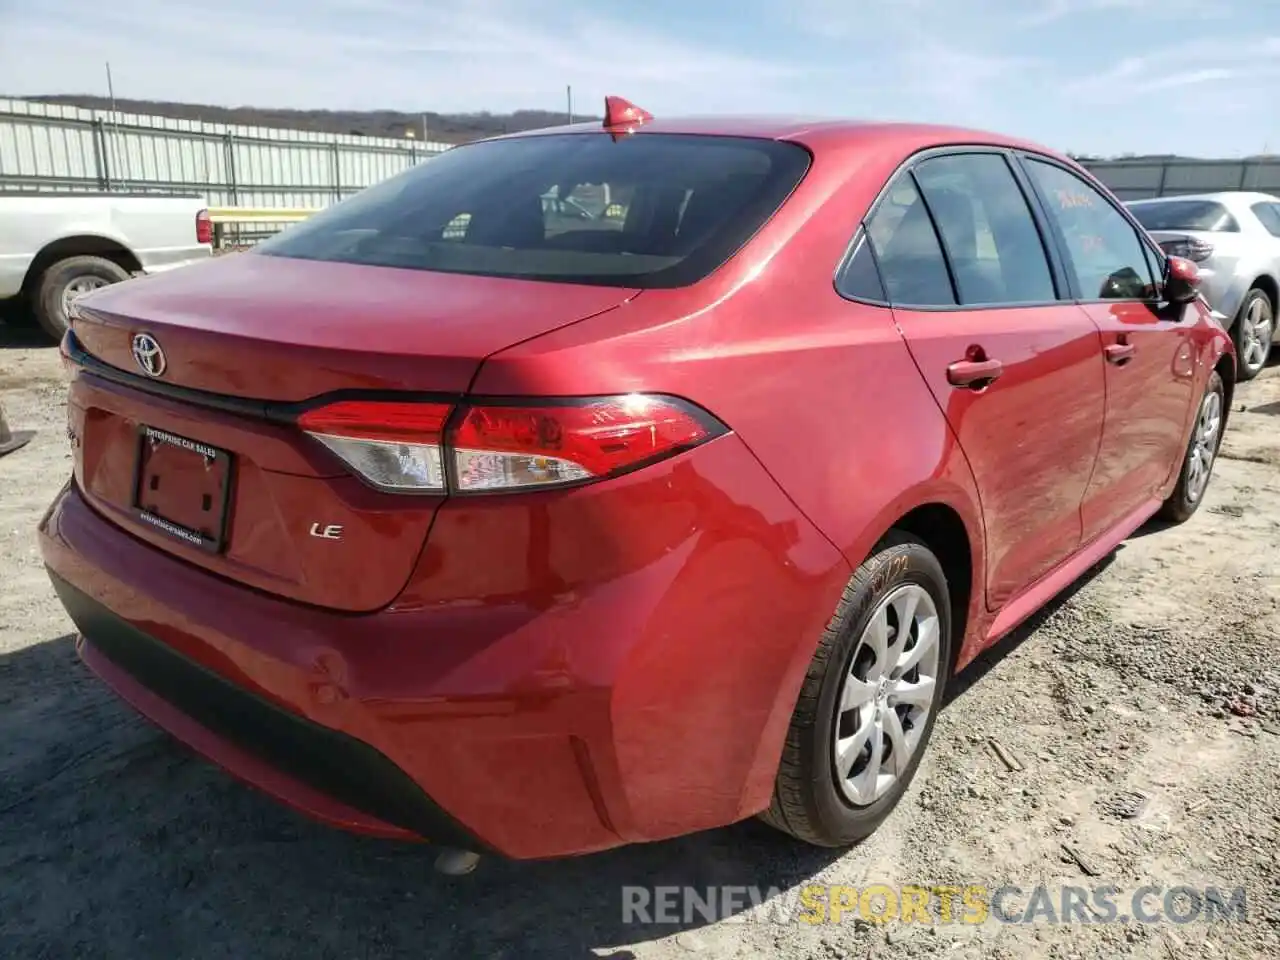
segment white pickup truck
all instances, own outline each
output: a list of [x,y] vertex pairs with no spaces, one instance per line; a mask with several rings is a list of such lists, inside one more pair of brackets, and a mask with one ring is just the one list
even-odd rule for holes
[[19,297],[27,299],[38,322],[49,335],[59,340],[66,329],[69,304],[89,290],[142,274],[159,272],[207,259],[212,255],[212,227],[203,197],[113,194],[0,193],[0,299]]

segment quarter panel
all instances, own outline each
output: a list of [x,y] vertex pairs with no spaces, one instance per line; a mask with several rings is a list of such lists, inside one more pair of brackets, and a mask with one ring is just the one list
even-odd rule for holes
[[[708,409],[737,433],[796,504],[856,567],[895,519],[919,504],[937,501],[953,505],[973,530],[978,530],[976,497],[968,469],[942,414],[918,372],[888,309],[847,302],[831,289],[801,292],[789,287],[744,290],[706,313],[671,323],[601,334],[597,339],[559,345],[553,335],[489,359],[473,387],[481,394],[664,392],[686,397]],[[681,309],[676,296],[650,291],[633,309]]]
[[1227,325],[1233,325],[1248,292],[1259,277],[1280,277],[1280,264],[1273,248],[1262,255],[1253,249],[1236,261],[1231,272],[1224,271],[1209,278],[1208,289],[1202,288],[1211,306],[1227,316]]

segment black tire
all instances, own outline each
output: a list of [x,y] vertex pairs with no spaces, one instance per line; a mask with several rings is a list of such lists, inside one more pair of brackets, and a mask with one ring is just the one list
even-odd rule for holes
[[37,322],[49,336],[60,341],[67,329],[69,322],[64,305],[64,294],[69,285],[80,278],[91,277],[114,283],[129,279],[130,275],[124,268],[109,260],[99,257],[86,255],[67,258],[56,262],[46,269],[40,279],[33,305]]
[[[1271,346],[1274,341],[1275,321],[1275,307],[1267,293],[1259,288],[1252,288],[1247,292],[1230,332],[1237,354],[1236,382],[1247,382],[1256,377],[1266,365]],[[1246,320],[1254,304],[1259,301],[1271,322],[1271,332],[1263,350],[1261,360],[1250,363],[1245,361],[1246,344],[1245,340]]]
[[[855,571],[823,636],[807,672],[786,739],[770,808],[760,815],[765,822],[805,842],[822,847],[848,846],[870,835],[891,812],[910,783],[927,747],[951,667],[952,620],[947,579],[936,557],[917,537],[893,530],[874,549],[870,557]],[[833,754],[838,695],[862,634],[881,601],[905,582],[923,586],[935,604],[939,621],[939,671],[931,706],[921,737],[905,771],[885,794],[866,806],[853,806],[838,785]]]
[[[1164,501],[1158,514],[1159,519],[1172,523],[1182,523],[1189,519],[1199,508],[1207,492],[1222,439],[1226,413],[1226,400],[1224,384],[1219,374],[1215,370],[1210,375],[1205,391],[1197,408],[1196,416],[1180,468],[1178,482],[1169,498]],[[1193,460],[1192,454],[1200,439],[1202,418],[1208,398],[1215,393],[1218,399],[1219,423],[1212,445],[1212,455],[1209,460],[1206,476],[1198,493],[1190,488],[1189,481]]]

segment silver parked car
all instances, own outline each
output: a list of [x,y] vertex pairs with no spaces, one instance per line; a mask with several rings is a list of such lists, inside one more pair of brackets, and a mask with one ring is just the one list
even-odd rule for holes
[[1204,297],[1212,308],[1224,315],[1237,349],[1237,380],[1252,380],[1264,366],[1275,338],[1277,310],[1280,298],[1280,198],[1261,193],[1223,192],[1169,197],[1129,202],[1127,206],[1166,253],[1194,260],[1199,266]]

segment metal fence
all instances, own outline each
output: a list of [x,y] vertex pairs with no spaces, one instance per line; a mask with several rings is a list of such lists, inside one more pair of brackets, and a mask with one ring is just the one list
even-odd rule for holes
[[[448,144],[224,124],[104,111],[0,98],[0,190],[69,191],[118,191],[203,195],[210,207],[320,208],[447,149]],[[1123,200],[1221,190],[1251,190],[1280,194],[1280,158],[1262,157],[1242,160],[1207,160],[1142,158],[1082,162]]]
[[1280,195],[1280,158],[1258,158],[1239,160],[1147,159],[1094,160],[1081,162],[1123,201],[1184,194],[1245,190]]
[[447,144],[231,125],[131,114],[122,114],[0,98],[0,190],[69,191],[110,191],[203,195],[210,206],[280,207],[323,207],[447,149]]

